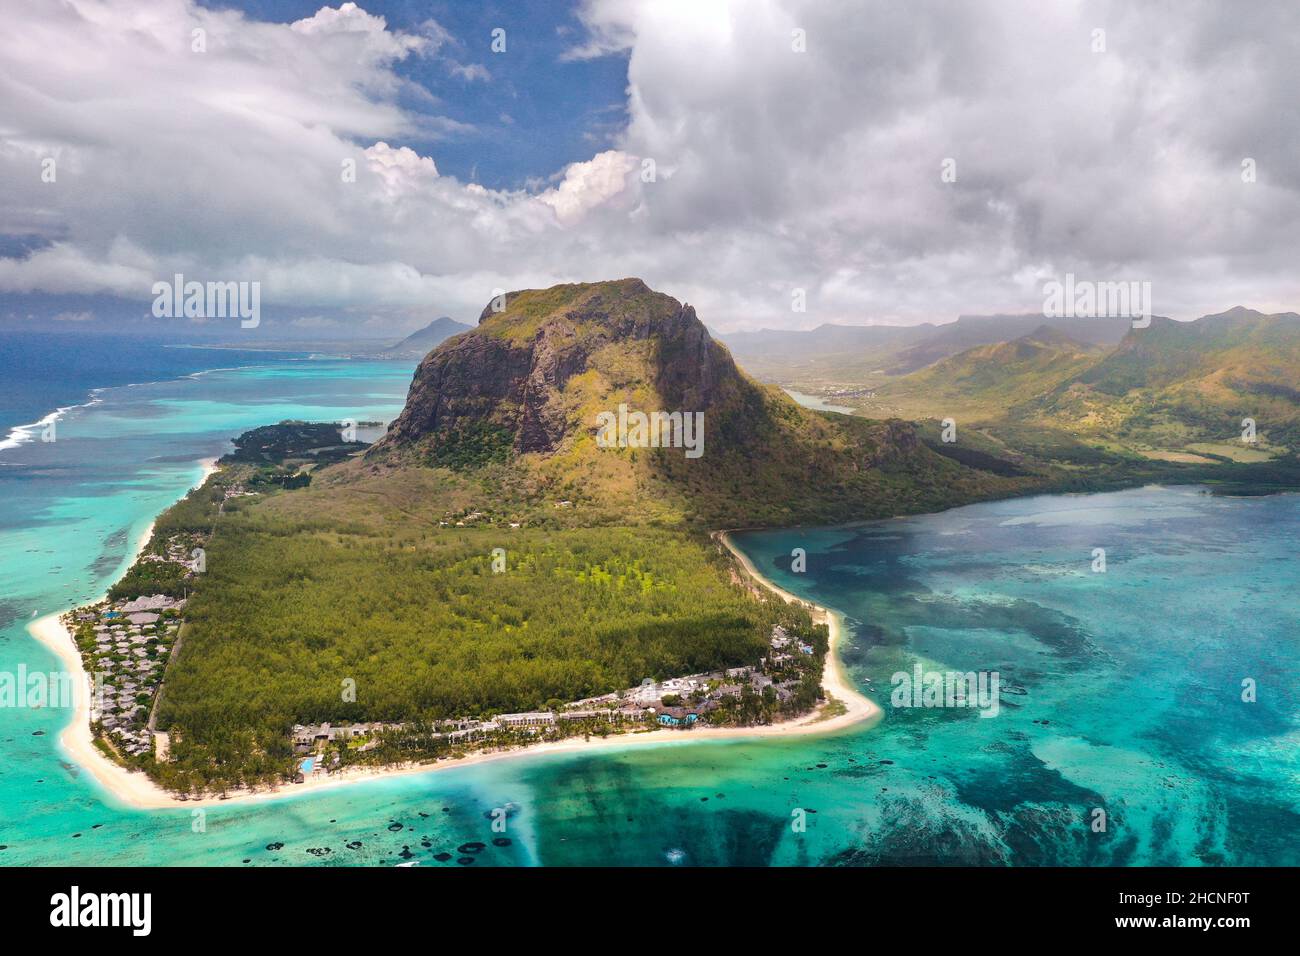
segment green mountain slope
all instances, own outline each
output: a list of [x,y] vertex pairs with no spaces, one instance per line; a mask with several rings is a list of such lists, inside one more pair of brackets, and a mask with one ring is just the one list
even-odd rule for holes
[[[1300,316],[1290,313],[1271,315],[1238,308],[1187,323],[1156,317],[1147,329],[1130,329],[1114,347],[1082,342],[1047,323],[1021,338],[967,350],[900,377],[879,380],[869,393],[853,400],[861,414],[935,421],[950,418],[966,428],[973,425],[1018,463],[1093,465],[1135,456],[1172,463],[1263,462],[1300,450]],[[1244,418],[1256,422],[1256,442],[1242,442]]]
[[1062,332],[1045,325],[1013,341],[979,346],[939,361],[919,371],[884,383],[864,405],[864,412],[894,414],[908,418],[950,418],[965,423],[1001,417],[1008,409],[1043,395],[1093,366],[1104,352],[1100,347],[1081,344]]
[[954,323],[938,327],[931,336],[898,354],[886,369],[890,375],[905,375],[977,346],[1000,344],[1020,338],[1043,337],[1045,344],[1054,335],[1064,337],[1067,341],[1085,349],[1090,346],[1103,348],[1116,346],[1130,327],[1130,320],[1123,318],[1051,318],[1036,314],[962,316]]
[[[1114,351],[1033,402],[1030,410],[1038,420],[1085,436],[1139,443],[1157,448],[1184,448],[1245,460],[1300,449],[1300,317],[1294,313],[1269,315],[1242,308],[1184,323],[1156,319],[1149,328],[1131,331]],[[1256,449],[1241,446],[1242,419],[1254,419],[1260,440]]]
[[953,322],[939,325],[895,326],[846,326],[826,324],[809,331],[765,330],[727,334],[721,337],[744,367],[764,381],[775,382],[820,395],[833,394],[855,400],[861,393],[975,347],[1001,343],[1033,334],[1038,329],[1045,327],[1063,333],[1084,346],[1112,347],[1119,343],[1130,326],[1130,320],[1119,318],[1050,318],[1037,314],[1000,314],[992,315],[963,315]]

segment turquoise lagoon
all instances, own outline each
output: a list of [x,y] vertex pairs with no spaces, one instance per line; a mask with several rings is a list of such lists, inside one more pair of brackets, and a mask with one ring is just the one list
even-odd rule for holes
[[[1229,499],[1187,486],[981,504],[934,515],[830,529],[739,534],[738,544],[780,585],[846,613],[850,625],[842,655],[852,678],[887,711],[875,728],[777,740],[671,743],[504,761],[379,780],[261,802],[210,806],[200,821],[190,810],[140,811],[118,805],[61,754],[56,740],[67,710],[0,709],[0,864],[387,865],[417,859],[425,866],[571,864],[703,865],[1062,864],[1300,864],[1300,560],[1300,496]],[[410,365],[323,361],[279,362],[100,392],[98,403],[69,410],[52,445],[33,441],[0,453],[0,671],[58,666],[24,630],[29,619],[95,597],[123,570],[132,545],[154,517],[198,478],[200,459],[217,455],[240,430],[285,418],[388,420],[403,404]],[[893,708],[890,677],[919,663],[928,670],[997,671],[1003,694],[996,718],[961,709]],[[508,809],[507,844],[491,828],[493,809]],[[807,550],[807,572],[790,573],[792,548]],[[1106,573],[1091,570],[1097,547],[1106,548]],[[1255,681],[1256,702],[1242,701],[1242,681]],[[1106,812],[1105,832],[1093,832],[1096,809]],[[805,810],[806,832],[791,827],[797,810]]]

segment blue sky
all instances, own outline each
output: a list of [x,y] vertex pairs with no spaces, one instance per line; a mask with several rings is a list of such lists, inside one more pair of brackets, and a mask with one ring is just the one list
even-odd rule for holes
[[[593,153],[608,148],[626,123],[627,54],[622,52],[583,61],[561,59],[586,33],[571,4],[560,0],[486,0],[482,2],[435,0],[370,0],[361,4],[368,12],[385,17],[389,28],[418,35],[431,18],[451,35],[444,51],[463,66],[477,65],[488,71],[488,79],[463,79],[450,72],[444,59],[410,57],[395,66],[395,71],[438,98],[432,105],[419,95],[404,95],[400,102],[412,112],[444,116],[473,127],[473,131],[451,132],[437,138],[410,137],[404,144],[434,158],[441,172],[496,189],[523,189],[530,181],[550,177],[571,163],[589,159]],[[322,6],[321,0],[252,0],[240,3],[207,2],[206,7],[242,10],[255,19],[288,23],[310,16]],[[506,30],[507,54],[494,54],[490,48],[493,29]]]

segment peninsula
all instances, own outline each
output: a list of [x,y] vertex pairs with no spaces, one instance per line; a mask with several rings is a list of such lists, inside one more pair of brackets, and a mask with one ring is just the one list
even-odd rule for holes
[[336,425],[286,422],[242,435],[217,471],[162,517],[131,572],[99,604],[34,624],[34,632],[107,685],[67,731],[67,749],[125,800],[148,805],[291,792],[386,772],[407,772],[570,747],[833,731],[881,713],[846,680],[834,651],[843,621],[771,585],[717,528],[830,524],[938,510],[986,498],[1176,477],[1178,465],[1143,460],[1139,470],[1106,459],[1096,468],[933,441],[911,423],[813,411],[745,375],[689,307],[628,280],[512,292],[487,305],[476,328],[441,342],[417,367],[404,410],[374,446],[348,439]]

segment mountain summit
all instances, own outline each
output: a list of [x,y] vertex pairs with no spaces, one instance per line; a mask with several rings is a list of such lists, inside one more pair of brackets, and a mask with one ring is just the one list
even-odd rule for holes
[[474,332],[431,352],[417,368],[405,408],[388,433],[395,443],[410,443],[446,435],[467,424],[491,429],[517,453],[554,452],[581,424],[584,410],[595,414],[605,394],[656,409],[670,407],[686,411],[706,411],[733,395],[740,376],[727,350],[712,340],[690,306],[649,289],[639,278],[509,293],[488,303]]

